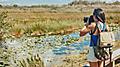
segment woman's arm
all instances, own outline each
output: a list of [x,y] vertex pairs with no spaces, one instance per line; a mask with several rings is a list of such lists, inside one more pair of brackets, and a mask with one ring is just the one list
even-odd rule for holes
[[80,36],[84,36],[85,35],[89,32],[95,27],[95,23],[91,23],[90,25],[86,26],[83,27],[80,31]]
[[83,36],[89,32],[89,28],[88,30],[85,25],[84,28],[83,27],[80,31],[80,36]]

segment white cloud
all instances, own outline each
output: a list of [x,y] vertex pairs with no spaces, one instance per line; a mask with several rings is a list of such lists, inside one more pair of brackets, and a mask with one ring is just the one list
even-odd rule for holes
[[0,0],[0,2],[4,2],[9,0]]

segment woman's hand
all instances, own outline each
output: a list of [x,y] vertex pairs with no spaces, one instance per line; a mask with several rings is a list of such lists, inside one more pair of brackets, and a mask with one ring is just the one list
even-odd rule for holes
[[91,24],[83,27],[80,31],[80,36],[83,36],[89,32],[94,28],[95,28],[96,24],[95,23],[91,23]]

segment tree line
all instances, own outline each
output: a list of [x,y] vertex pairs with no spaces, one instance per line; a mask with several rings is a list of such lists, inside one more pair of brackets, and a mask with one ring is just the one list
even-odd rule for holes
[[[104,1],[105,2],[99,1],[90,2],[86,0],[85,1],[81,0],[76,0],[72,2],[67,4],[68,5],[72,6],[73,5],[87,5],[91,4],[92,5],[99,4],[103,4],[116,5],[120,5],[120,1],[116,1],[111,3],[107,3]],[[16,4],[4,6],[1,4],[0,3],[0,8],[7,7],[15,7],[13,8],[20,7],[44,7],[45,8],[56,7],[56,5],[46,5],[48,4],[44,5],[38,5],[24,6],[20,6]],[[63,4],[63,6],[64,6],[64,5]]]
[[120,1],[116,1],[111,3],[108,3],[104,1],[99,1],[99,0],[92,2],[90,2],[86,0],[82,1],[84,0],[76,0],[72,2],[67,5],[72,5],[70,6],[75,5],[86,5],[91,4],[92,5],[99,4],[103,4],[116,5],[120,5]]

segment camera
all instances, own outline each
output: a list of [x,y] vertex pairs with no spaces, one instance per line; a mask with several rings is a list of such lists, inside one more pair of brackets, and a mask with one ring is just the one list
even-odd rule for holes
[[94,23],[93,15],[92,15],[88,17],[84,17],[84,21],[85,25],[90,25],[93,21]]

